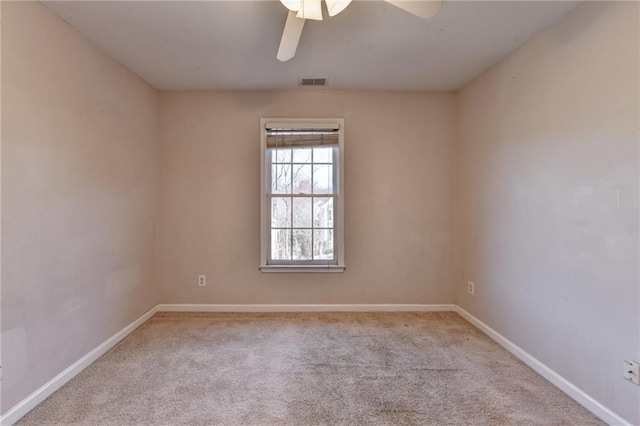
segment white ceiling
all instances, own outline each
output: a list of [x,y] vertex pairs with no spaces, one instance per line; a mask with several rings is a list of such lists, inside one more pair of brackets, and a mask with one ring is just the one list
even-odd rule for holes
[[422,20],[382,1],[355,1],[341,14],[323,21],[307,21],[296,56],[289,62],[282,63],[275,59],[287,12],[278,1],[236,1],[42,1],[43,4],[101,48],[156,88],[161,90],[208,89],[261,90],[296,88],[299,77],[328,77],[330,88],[337,89],[409,90],[449,91],[457,89],[528,40],[537,32],[551,25],[581,2],[571,1],[446,1],[440,13],[427,20]]

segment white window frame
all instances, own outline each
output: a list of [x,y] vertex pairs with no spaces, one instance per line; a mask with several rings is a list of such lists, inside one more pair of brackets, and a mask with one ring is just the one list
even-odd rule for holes
[[[344,251],[344,119],[340,118],[261,118],[260,123],[260,207],[261,211],[260,222],[260,264],[259,269],[263,272],[315,272],[319,273],[340,272],[345,271]],[[334,202],[334,257],[338,262],[322,263],[318,261],[290,261],[285,263],[270,264],[268,259],[269,253],[269,243],[270,239],[268,235],[270,215],[268,197],[270,181],[266,173],[272,169],[267,167],[268,158],[266,154],[267,150],[266,129],[273,127],[300,129],[339,129],[339,140],[337,158],[333,158],[337,163],[337,167],[334,166],[334,175],[336,176]]]

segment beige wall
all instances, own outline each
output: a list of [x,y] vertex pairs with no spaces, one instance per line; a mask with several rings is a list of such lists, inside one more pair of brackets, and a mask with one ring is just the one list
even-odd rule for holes
[[[452,272],[452,169],[454,138],[454,98],[453,94],[360,92],[293,91],[289,92],[197,92],[163,93],[161,99],[161,244],[160,249],[161,303],[453,303]],[[345,238],[347,270],[342,274],[268,274],[259,272],[259,121],[260,117],[345,117]],[[197,287],[197,274],[208,274],[208,287]]]
[[152,88],[95,47],[37,2],[2,2],[2,310],[2,412],[7,410],[157,303],[155,239],[158,198],[158,95]]
[[[565,20],[541,34],[458,93],[457,206],[461,271],[457,288],[459,304],[609,408],[636,424],[640,424],[640,388],[621,379],[623,359],[640,360],[640,294],[638,270],[638,152],[639,86],[638,3],[587,3],[574,10]],[[466,280],[476,281],[475,297],[469,296],[465,290]]]
[[[640,359],[640,295],[638,271],[638,4],[587,3],[458,92],[456,101],[453,94],[307,91],[283,92],[183,92],[158,94],[37,3],[2,3],[2,316],[2,413],[155,304],[159,303],[458,303],[608,407],[635,423],[640,423],[640,388],[621,380],[622,359]],[[342,274],[260,274],[259,269],[259,117],[344,117],[346,122],[345,168],[346,272]],[[457,212],[457,250],[452,245],[454,206]],[[466,280],[476,281],[476,296],[466,295]],[[197,287],[197,274],[208,274],[208,287]],[[156,250],[161,270],[156,274]]]

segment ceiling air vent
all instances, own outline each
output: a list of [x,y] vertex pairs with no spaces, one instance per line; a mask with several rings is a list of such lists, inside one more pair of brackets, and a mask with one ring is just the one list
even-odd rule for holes
[[299,85],[302,87],[322,87],[327,86],[328,82],[328,78],[301,78],[299,81]]

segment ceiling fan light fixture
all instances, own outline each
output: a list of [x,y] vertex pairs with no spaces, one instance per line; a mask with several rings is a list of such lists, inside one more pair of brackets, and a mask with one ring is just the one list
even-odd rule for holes
[[329,16],[333,17],[341,12],[350,4],[352,0],[325,0]]
[[299,0],[300,7],[296,16],[302,19],[319,20],[323,20],[322,13],[321,0]]
[[302,0],[280,0],[280,1],[285,7],[291,11],[296,12],[300,9],[301,1]]

